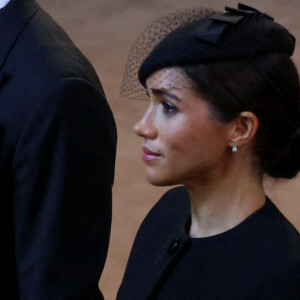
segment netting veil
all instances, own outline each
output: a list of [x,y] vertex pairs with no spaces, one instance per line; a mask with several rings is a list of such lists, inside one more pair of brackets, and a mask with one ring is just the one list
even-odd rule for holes
[[[215,11],[211,9],[199,7],[201,8],[189,8],[176,11],[169,14],[156,20],[143,31],[138,37],[130,51],[121,86],[121,95],[129,99],[143,100],[148,99],[146,88],[141,84],[138,78],[138,71],[142,63],[159,42],[171,32],[184,25],[213,14]],[[191,83],[183,71],[179,68],[173,68],[173,72],[169,73],[172,78],[172,82],[176,87],[180,88],[184,86],[189,86]],[[151,78],[151,80],[159,81],[163,79],[162,73],[158,71]],[[176,74],[178,74],[178,80],[176,80]],[[163,76],[167,76],[165,72]],[[182,79],[186,77],[186,81]]]

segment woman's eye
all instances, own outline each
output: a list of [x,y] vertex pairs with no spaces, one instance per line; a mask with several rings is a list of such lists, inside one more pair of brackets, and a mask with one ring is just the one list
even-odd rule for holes
[[163,110],[164,114],[169,115],[175,114],[178,110],[172,103],[168,102],[164,102],[162,103],[163,107]]

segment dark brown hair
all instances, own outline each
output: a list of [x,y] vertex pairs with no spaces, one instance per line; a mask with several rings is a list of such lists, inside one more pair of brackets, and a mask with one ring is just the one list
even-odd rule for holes
[[225,123],[234,120],[242,111],[251,111],[256,115],[259,121],[259,128],[255,138],[255,153],[259,160],[260,167],[263,172],[273,177],[293,178],[299,172],[300,166],[300,108],[299,77],[295,65],[286,53],[274,53],[237,61],[230,61],[183,66],[181,67],[194,82],[198,93],[210,103],[214,116]]

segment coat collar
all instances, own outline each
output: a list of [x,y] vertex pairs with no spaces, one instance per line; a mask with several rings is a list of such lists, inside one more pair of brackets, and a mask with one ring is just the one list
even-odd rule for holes
[[16,41],[27,24],[33,16],[39,9],[39,5],[33,0],[11,0],[5,7],[0,10],[0,71],[2,70],[5,62],[8,56]]

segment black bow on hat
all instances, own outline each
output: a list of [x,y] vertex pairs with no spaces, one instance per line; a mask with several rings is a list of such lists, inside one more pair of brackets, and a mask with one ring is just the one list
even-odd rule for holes
[[238,5],[238,9],[233,8],[225,6],[226,13],[220,13],[218,12],[212,15],[210,18],[211,21],[206,22],[204,27],[202,23],[194,32],[194,36],[205,41],[213,43],[217,43],[221,35],[227,26],[236,24],[240,22],[243,18],[251,16],[255,14],[261,15],[267,18],[272,21],[275,19],[266,14],[261,12],[258,10],[249,6],[239,3]]

